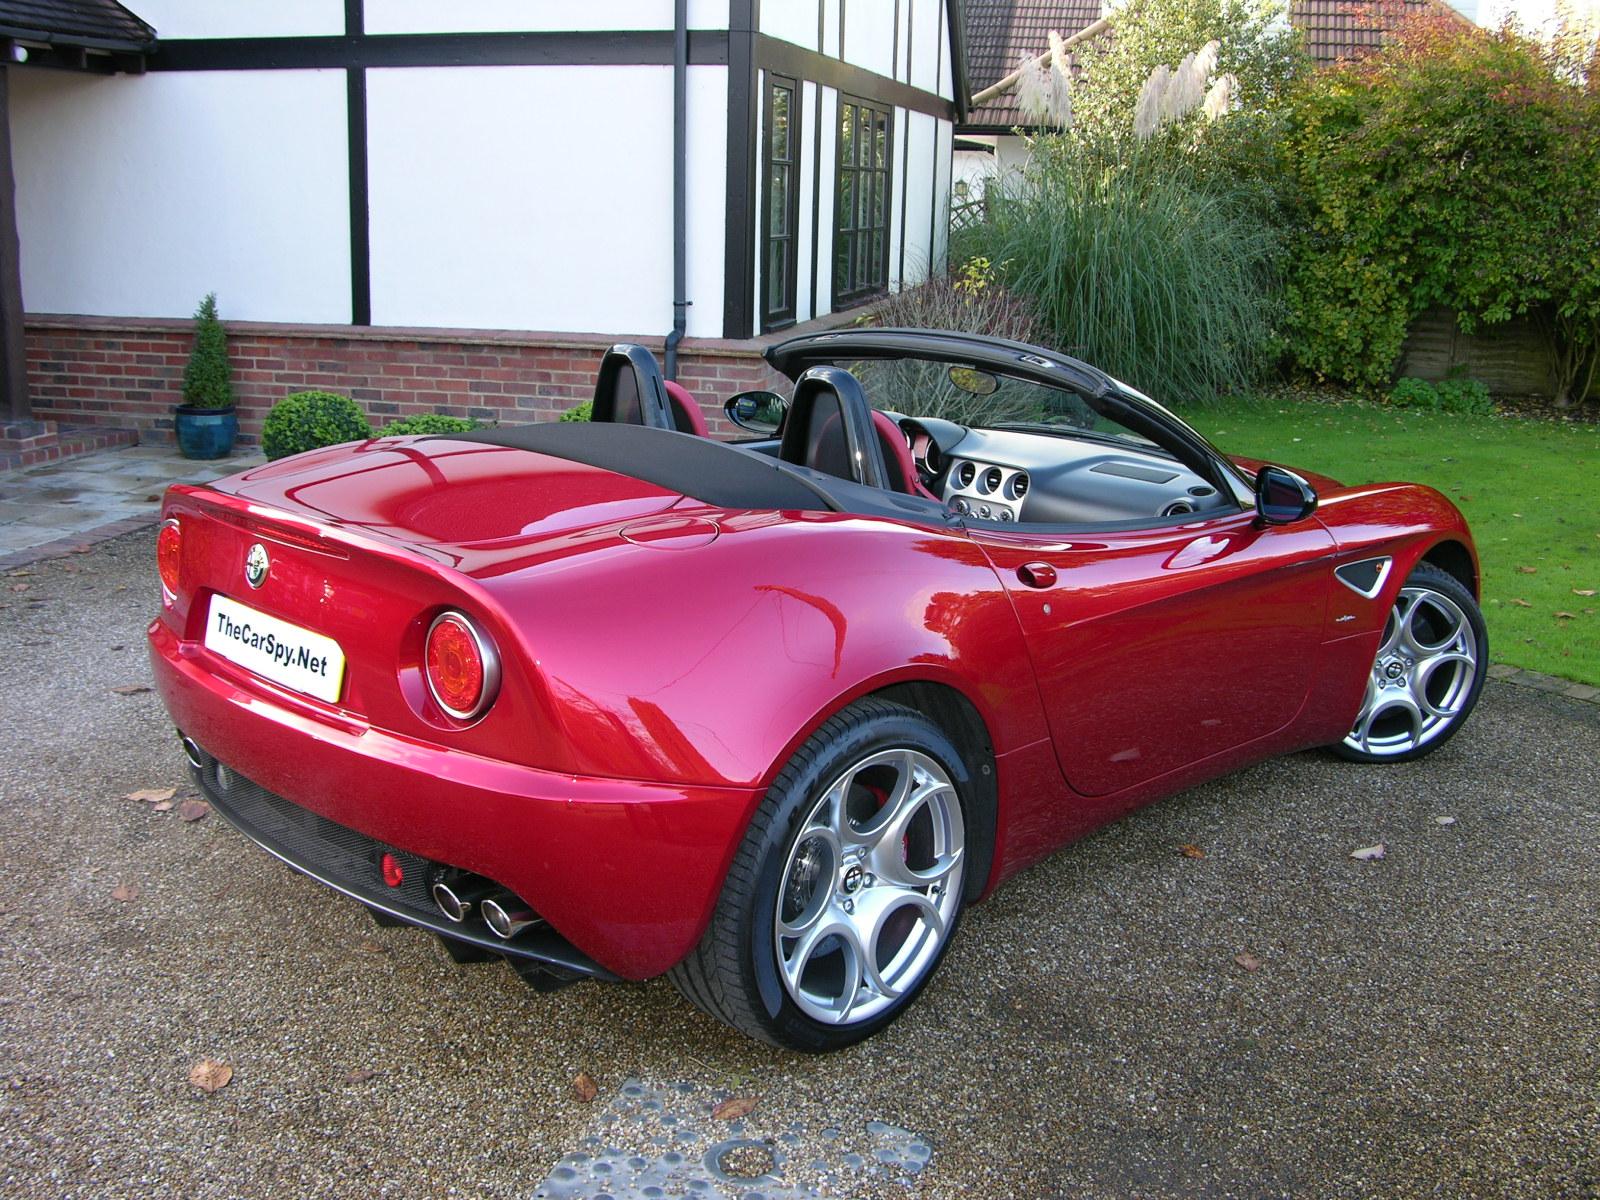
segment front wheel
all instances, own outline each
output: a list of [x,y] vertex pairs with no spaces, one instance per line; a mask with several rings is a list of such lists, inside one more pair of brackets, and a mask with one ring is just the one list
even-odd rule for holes
[[1464,724],[1475,705],[1483,685],[1488,653],[1487,634],[1479,608],[1470,591],[1450,574],[1424,562],[1406,580],[1389,615],[1375,661],[1368,678],[1363,705],[1348,735],[1332,750],[1341,757],[1357,762],[1400,762],[1418,758],[1438,748]]
[[865,699],[825,722],[785,767],[764,799],[737,854],[709,928],[698,946],[670,975],[678,989],[702,1010],[752,1036],[793,1049],[816,1053],[850,1045],[882,1029],[912,1003],[940,961],[959,922],[969,836],[964,796],[972,792],[963,757],[939,727],[919,712],[886,701]]

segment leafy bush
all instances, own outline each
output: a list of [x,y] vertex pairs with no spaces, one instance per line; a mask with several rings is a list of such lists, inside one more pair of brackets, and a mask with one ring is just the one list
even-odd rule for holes
[[1288,152],[1302,201],[1301,230],[1287,288],[1289,346],[1300,367],[1317,376],[1370,387],[1387,383],[1410,323],[1429,306],[1450,308],[1465,331],[1525,314],[1541,321],[1549,331],[1558,378],[1558,403],[1582,397],[1593,377],[1600,330],[1600,89],[1586,86],[1556,54],[1510,30],[1488,32],[1437,14],[1413,17],[1378,54],[1316,74],[1294,98]]
[[1203,402],[1250,386],[1273,359],[1279,298],[1279,237],[1250,188],[1221,172],[1205,170],[1176,143],[1109,135],[1036,138],[1028,167],[1021,175],[990,184],[987,219],[963,233],[962,247],[1000,265],[999,276],[1009,288],[1033,302],[1054,343],[1168,402]]
[[225,332],[218,317],[215,293],[210,293],[204,298],[195,314],[196,330],[194,345],[185,367],[182,389],[183,402],[196,408],[219,409],[231,407],[233,403]]
[[1309,67],[1298,32],[1286,20],[1282,0],[1126,0],[1115,7],[1114,36],[1093,38],[1073,50],[1081,71],[1073,93],[1073,113],[1079,125],[1090,130],[1133,128],[1135,108],[1152,72],[1161,67],[1175,68],[1188,56],[1214,41],[1218,46],[1215,73],[1232,81],[1228,102],[1236,114],[1259,116],[1275,109]]
[[480,422],[466,418],[454,417],[438,413],[424,413],[397,419],[381,429],[381,436],[443,434],[465,432],[480,428]]
[[559,420],[565,422],[590,421],[592,417],[592,401],[585,401],[568,409],[560,416]]
[[1412,377],[1406,377],[1398,381],[1388,394],[1389,403],[1397,407],[1422,409],[1442,413],[1468,415],[1488,415],[1496,411],[1487,386],[1480,381],[1469,379],[1448,379],[1435,383]]
[[[943,329],[999,337],[1036,345],[1047,337],[1031,305],[999,283],[996,270],[986,257],[968,258],[954,278],[936,277],[888,297],[856,323],[888,327]],[[864,361],[849,366],[881,407],[921,417],[936,417],[963,423],[987,423],[999,419],[994,401],[959,389],[950,382],[946,365],[920,359]]]
[[322,391],[307,391],[288,396],[273,406],[264,423],[261,444],[265,455],[270,461],[316,448],[372,437],[371,427],[357,405],[347,397]]

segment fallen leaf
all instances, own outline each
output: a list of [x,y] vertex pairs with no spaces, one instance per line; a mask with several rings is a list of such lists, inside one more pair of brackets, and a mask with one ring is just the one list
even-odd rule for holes
[[362,941],[357,948],[364,952],[378,954],[382,954],[387,953],[387,947],[381,943],[370,939]]
[[580,1072],[573,1081],[573,1087],[576,1098],[582,1103],[591,1103],[598,1095],[598,1085],[592,1076],[586,1072]]
[[11,591],[15,593],[22,593],[31,589],[31,584],[24,582],[11,585]]
[[181,820],[192,823],[203,818],[211,811],[211,807],[206,801],[195,799],[186,799],[177,806],[177,814]]
[[1572,594],[1584,597],[1590,597],[1596,595],[1596,589],[1591,588],[1585,589],[1573,588]]
[[1358,849],[1351,852],[1350,857],[1357,860],[1368,861],[1383,859],[1386,854],[1386,847],[1382,842],[1375,845]]
[[1531,608],[1532,606],[1530,602],[1520,598],[1511,598],[1508,602],[1513,605],[1520,607]]
[[156,803],[169,800],[174,796],[176,788],[168,788],[164,789],[142,789],[126,794],[123,798],[127,800],[151,803]]
[[130,902],[138,898],[140,891],[138,885],[130,883],[124,883],[115,888],[111,894],[113,899],[125,903]]
[[233,1068],[226,1063],[207,1058],[202,1060],[193,1067],[189,1073],[189,1082],[209,1095],[228,1085],[233,1075]]
[[1178,851],[1182,856],[1193,859],[1202,859],[1206,857],[1206,851],[1197,845],[1191,844],[1184,844],[1179,846]]
[[1247,972],[1254,972],[1262,966],[1262,960],[1250,953],[1244,952],[1235,956],[1234,962]]
[[1442,826],[1449,826],[1455,824],[1458,819],[1453,816],[1438,816],[1434,818],[1436,824]]
[[152,805],[152,811],[164,813],[170,811],[174,806],[172,800],[163,800]]
[[113,693],[118,695],[127,696],[135,695],[149,692],[153,689],[146,685],[124,685],[108,689]]
[[1515,570],[1520,574],[1531,575],[1537,574],[1537,568],[1532,566],[1518,565]]
[[755,1097],[735,1097],[723,1101],[716,1105],[711,1114],[715,1120],[733,1120],[745,1117],[756,1107],[759,1100]]
[[377,1070],[361,1068],[352,1070],[346,1075],[346,1083],[353,1085],[365,1082],[378,1074]]
[[82,555],[90,553],[93,547],[86,545],[76,545],[70,548],[70,553]]
[[1555,618],[1566,620],[1575,619],[1576,614],[1563,610],[1559,610],[1554,613]]

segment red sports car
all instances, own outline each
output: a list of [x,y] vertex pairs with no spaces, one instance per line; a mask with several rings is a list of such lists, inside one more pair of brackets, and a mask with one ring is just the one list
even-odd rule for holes
[[743,393],[724,407],[754,437],[710,440],[696,404],[639,346],[613,347],[600,367],[592,421],[372,440],[311,452],[167,496],[158,549],[164,608],[148,630],[157,682],[200,786],[221,813],[272,854],[367,906],[378,920],[431,930],[458,960],[503,957],[534,985],[667,974],[694,1004],[750,1035],[804,1051],[835,1049],[878,1031],[916,999],[953,938],[963,909],[1035,859],[1136,806],[1267,756],[1319,745],[1358,761],[1394,762],[1434,751],[1463,725],[1481,690],[1487,651],[1472,540],[1461,514],[1435,490],[1405,483],[1354,487],[1224,455],[1163,407],[1086,364],[1031,345],[925,330],[853,330],[790,339],[766,354],[793,394]]

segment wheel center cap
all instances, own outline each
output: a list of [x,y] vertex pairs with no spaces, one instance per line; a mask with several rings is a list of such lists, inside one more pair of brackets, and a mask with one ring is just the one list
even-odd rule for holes
[[1391,660],[1384,668],[1384,675],[1390,680],[1397,680],[1403,676],[1405,672],[1405,666],[1397,660]]
[[848,894],[853,894],[861,887],[864,877],[864,872],[860,864],[852,864],[844,873],[841,882],[842,890]]

